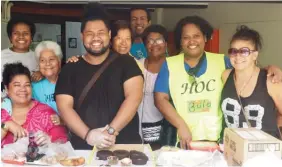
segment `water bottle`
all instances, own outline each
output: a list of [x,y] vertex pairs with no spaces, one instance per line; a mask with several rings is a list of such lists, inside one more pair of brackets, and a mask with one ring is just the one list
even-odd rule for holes
[[30,132],[29,135],[29,143],[27,153],[27,158],[28,162],[33,161],[37,157],[39,149],[38,146],[35,141],[35,134],[34,132]]

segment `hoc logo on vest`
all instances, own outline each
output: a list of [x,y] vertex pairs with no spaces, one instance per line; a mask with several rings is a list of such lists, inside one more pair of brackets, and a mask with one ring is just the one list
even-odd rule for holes
[[183,83],[181,87],[183,91],[182,91],[181,95],[185,94],[188,90],[189,94],[200,93],[202,93],[204,91],[209,91],[207,92],[213,91],[215,90],[215,86],[214,85],[216,81],[215,79],[211,79],[206,82],[202,81],[198,82],[195,81],[191,83]]
[[[214,79],[209,79],[211,80],[203,81],[198,81],[200,82],[195,81],[191,83],[186,83],[182,84],[181,89],[182,87],[182,93],[180,94],[184,95],[186,93],[191,94],[189,95],[196,94],[197,94],[205,92],[210,92],[215,90],[215,84],[216,80]],[[211,102],[209,99],[205,98],[206,99],[191,100],[187,102],[188,111],[191,112],[209,112],[211,108]]]

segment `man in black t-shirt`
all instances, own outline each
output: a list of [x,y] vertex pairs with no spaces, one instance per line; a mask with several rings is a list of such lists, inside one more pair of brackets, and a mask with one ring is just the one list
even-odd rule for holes
[[[86,97],[82,103],[81,107],[78,107],[78,100],[84,88],[92,77],[94,73],[98,71],[109,58],[115,54],[109,48],[109,44],[111,35],[108,20],[105,16],[99,15],[92,15],[88,13],[81,25],[81,35],[84,46],[87,52],[77,63],[66,64],[60,74],[57,83],[55,92],[57,105],[61,116],[71,131],[71,143],[75,149],[91,149],[91,146],[96,145],[99,147],[110,147],[115,143],[120,144],[141,143],[141,138],[139,135],[139,120],[136,112],[142,98],[143,80],[141,71],[133,58],[126,55],[119,55],[104,71],[94,85],[88,92]],[[88,10],[96,11],[101,9],[88,8]]]

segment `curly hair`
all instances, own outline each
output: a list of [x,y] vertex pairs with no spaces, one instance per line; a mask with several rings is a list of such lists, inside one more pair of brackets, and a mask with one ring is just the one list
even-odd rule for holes
[[104,22],[109,31],[110,29],[110,24],[109,15],[104,7],[100,3],[94,2],[90,2],[85,6],[84,11],[84,16],[81,23],[81,32],[83,32],[87,23],[87,22],[92,21],[100,20]]
[[151,25],[147,27],[144,31],[142,35],[142,38],[143,42],[146,42],[147,38],[149,35],[149,34],[153,32],[161,34],[166,42],[167,42],[168,38],[168,33],[165,27],[164,26],[155,24],[156,25]]
[[31,77],[29,69],[23,65],[21,64],[23,63],[18,62],[16,63],[9,63],[4,65],[4,69],[2,75],[3,81],[2,79],[4,86],[5,86],[9,87],[8,86],[9,84],[15,76],[19,75],[23,75],[27,76],[30,82],[31,82]]
[[250,41],[254,44],[256,50],[258,51],[262,49],[262,40],[263,42],[261,35],[255,30],[250,28],[245,25],[241,25],[237,27],[236,32],[232,37],[230,44],[235,41],[237,40],[241,40]]
[[9,38],[10,39],[12,35],[13,28],[18,24],[22,24],[20,23],[26,24],[29,28],[31,33],[31,37],[33,38],[36,31],[36,28],[34,23],[30,22],[30,21],[23,18],[13,18],[10,20],[9,21],[7,25],[7,34]]
[[211,37],[213,32],[213,28],[209,22],[208,22],[204,19],[198,16],[189,16],[182,18],[176,25],[175,30],[174,28],[174,33],[175,45],[178,50],[181,50],[181,44],[182,30],[185,25],[190,24],[195,24],[200,30],[207,39],[207,40],[211,39]]

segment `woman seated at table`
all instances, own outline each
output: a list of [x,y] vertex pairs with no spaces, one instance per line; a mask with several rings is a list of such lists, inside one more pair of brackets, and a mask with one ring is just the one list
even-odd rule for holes
[[[67,140],[66,129],[62,126],[54,125],[49,117],[56,112],[50,107],[35,100],[32,100],[32,96],[31,81],[30,72],[27,67],[24,66],[20,63],[14,63],[12,64],[5,64],[3,72],[3,82],[8,96],[11,100],[13,109],[10,115],[5,109],[1,109],[1,144],[2,148],[5,144],[13,143],[19,138],[27,136],[29,132],[33,132],[37,134],[35,139],[38,145],[43,145],[47,144],[51,142],[66,142]],[[36,132],[40,132],[42,133],[36,133]]]
[[282,83],[272,83],[270,79],[267,76],[267,71],[258,67],[257,64],[257,60],[262,46],[260,34],[256,31],[245,26],[241,26],[233,36],[230,44],[230,48],[228,51],[231,63],[234,68],[233,70],[226,70],[222,76],[223,82],[226,82],[222,92],[222,102],[221,104],[224,115],[225,123],[227,127],[238,128],[242,128],[253,127],[264,131],[277,138],[280,137],[278,128],[277,127],[277,109],[282,115],[282,98],[281,94],[282,90]]
[[[62,53],[60,46],[55,42],[51,41],[43,41],[39,43],[35,49],[35,56],[39,65],[39,71],[42,75],[44,78],[41,80],[37,82],[32,82],[32,98],[40,102],[49,105],[55,112],[56,110],[56,114],[52,115],[51,118],[52,122],[56,125],[62,125],[64,124],[62,120],[60,119],[54,97],[54,93],[57,80],[61,67],[61,60],[63,56]],[[9,98],[5,98],[2,103],[2,104],[1,108],[6,109],[10,114],[12,110],[12,107],[11,102]]]

